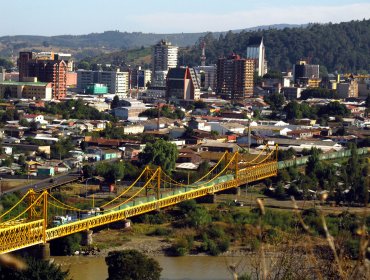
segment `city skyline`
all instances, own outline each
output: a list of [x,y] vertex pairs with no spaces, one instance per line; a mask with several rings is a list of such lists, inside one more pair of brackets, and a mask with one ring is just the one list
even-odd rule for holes
[[166,33],[182,33],[234,30],[264,25],[281,24],[302,24],[316,22],[321,23],[368,19],[369,17],[370,3],[365,0],[356,0],[353,4],[343,0],[333,1],[327,0],[320,1],[314,0],[307,3],[297,3],[291,0],[280,1],[277,7],[276,2],[269,0],[262,3],[251,1],[234,0],[232,4],[222,0],[205,0],[201,2],[193,0],[177,4],[168,0],[160,0],[153,2],[146,1],[140,6],[133,2],[113,0],[104,2],[92,0],[87,3],[69,0],[64,1],[62,5],[55,5],[45,0],[34,0],[30,6],[25,6],[23,1],[16,0],[7,2],[2,5],[4,11],[17,11],[16,21],[13,13],[4,13],[0,19],[0,36],[13,35],[43,35],[47,36],[60,35],[75,35],[116,30],[123,32]]

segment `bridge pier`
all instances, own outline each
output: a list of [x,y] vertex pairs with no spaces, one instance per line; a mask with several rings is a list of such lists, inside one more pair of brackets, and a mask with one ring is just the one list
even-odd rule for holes
[[44,243],[42,244],[36,245],[34,253],[36,257],[37,258],[43,260],[49,260],[51,255],[50,252],[50,243]]
[[93,236],[92,238],[93,232],[92,230],[87,230],[82,232],[82,236],[81,245],[86,246],[88,246],[92,245],[93,241]]
[[201,197],[197,198],[196,197],[196,202],[199,203],[216,203],[216,195],[214,194],[209,194]]

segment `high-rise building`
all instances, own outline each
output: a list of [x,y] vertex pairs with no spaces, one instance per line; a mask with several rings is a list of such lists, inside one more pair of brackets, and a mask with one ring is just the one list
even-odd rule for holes
[[38,53],[30,52],[20,52],[19,55],[18,65],[19,71],[19,81],[25,81],[31,77],[36,77],[38,81],[45,83],[52,83],[52,93],[54,99],[62,99],[66,96],[67,80],[67,73],[68,71],[67,62],[56,54],[52,52],[42,52]]
[[[165,82],[165,80],[159,79],[156,77],[159,75],[161,76],[165,71],[166,75],[169,69],[177,67],[178,53],[178,47],[173,45],[169,42],[163,40],[154,46],[152,61],[152,75],[153,75],[152,79],[153,83],[159,82],[160,81]],[[158,86],[163,86],[163,84],[161,85],[158,84]]]
[[239,57],[241,56],[233,54],[226,58],[219,58],[217,65],[217,84],[216,91],[222,98],[227,99],[233,100],[238,99],[243,99],[249,97],[253,94],[254,72],[254,59],[244,59]]
[[37,80],[44,83],[52,82],[52,90],[54,99],[63,99],[66,95],[66,86],[67,64],[62,60],[39,60],[31,60],[28,64],[28,77],[37,77]]
[[255,60],[255,69],[258,74],[258,76],[262,76],[266,74],[267,72],[267,62],[265,58],[265,47],[263,41],[263,37],[251,37],[248,44],[247,49],[247,58]]
[[319,77],[319,65],[314,65],[308,64],[306,60],[302,60],[297,63],[298,64],[293,65],[293,75],[294,83],[307,83],[309,79],[318,79]]
[[19,55],[18,63],[19,75],[19,81],[23,81],[24,76],[25,77],[29,77],[28,70],[28,62],[33,59],[34,59],[36,54],[33,52],[20,52]]

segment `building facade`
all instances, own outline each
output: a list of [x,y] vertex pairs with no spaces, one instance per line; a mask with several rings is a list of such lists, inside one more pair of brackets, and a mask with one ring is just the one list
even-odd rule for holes
[[129,72],[120,72],[119,70],[115,71],[103,71],[81,70],[77,70],[77,87],[78,91],[82,93],[86,91],[87,87],[92,84],[102,84],[106,85],[110,94],[118,95],[126,98],[129,90]]
[[344,83],[341,83],[337,84],[337,93],[338,97],[343,98],[348,98],[353,97],[357,98],[359,95],[359,91],[358,82],[355,78]]
[[25,81],[30,77],[36,77],[38,81],[45,83],[52,83],[52,93],[54,99],[61,99],[65,98],[67,89],[67,74],[68,70],[67,61],[59,59],[58,55],[51,52],[43,52],[39,53],[29,52],[20,52],[18,61],[19,75],[19,81],[21,82]]
[[314,65],[308,64],[306,60],[302,60],[297,63],[298,64],[293,65],[293,75],[294,83],[305,83],[307,84],[309,79],[319,79],[319,65]]
[[195,70],[197,74],[201,89],[207,89],[211,88],[212,90],[216,89],[216,78],[217,76],[216,65],[211,65],[209,66],[200,66],[194,67]]
[[193,68],[185,67],[179,68],[171,68],[168,73],[167,77],[166,96],[169,100],[174,101],[185,101],[198,100],[200,97],[200,91],[199,82],[195,71]]
[[0,98],[22,98],[40,100],[40,99],[47,100],[52,100],[52,83],[32,82],[12,82],[0,82]]
[[156,83],[162,81],[166,79],[158,79],[157,76],[163,73],[167,74],[169,69],[177,67],[178,55],[178,47],[173,45],[169,42],[163,40],[154,46],[152,58],[152,76],[153,86],[163,86],[163,84]]
[[249,43],[247,49],[247,58],[255,60],[255,69],[258,74],[258,76],[262,76],[266,74],[267,72],[267,62],[265,56],[265,47],[263,41],[263,37],[252,37],[249,41]]
[[223,99],[236,100],[240,100],[253,95],[254,71],[254,60],[250,59],[244,59],[237,55],[234,54],[226,58],[219,58],[217,65],[217,82],[216,91]]

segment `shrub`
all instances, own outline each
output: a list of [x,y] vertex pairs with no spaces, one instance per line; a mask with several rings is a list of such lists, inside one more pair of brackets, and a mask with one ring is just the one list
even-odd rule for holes
[[81,234],[80,233],[76,233],[71,235],[53,240],[50,242],[50,246],[51,252],[54,255],[63,255],[61,256],[67,255],[71,255],[76,251],[80,249],[80,245],[82,238]]
[[216,256],[220,254],[220,252],[219,248],[216,243],[212,240],[209,240],[208,243],[209,252],[212,256]]
[[193,248],[194,238],[192,235],[188,235],[184,236],[177,238],[174,244],[172,245],[171,250],[174,256],[183,256],[187,254]]
[[172,231],[171,230],[171,229],[160,227],[158,227],[154,229],[155,230],[148,235],[157,236],[166,236],[170,235]]

